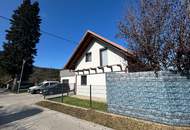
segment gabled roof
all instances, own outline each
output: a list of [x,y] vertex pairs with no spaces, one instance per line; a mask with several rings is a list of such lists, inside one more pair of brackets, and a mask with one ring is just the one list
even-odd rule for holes
[[80,59],[80,58],[85,51],[85,50],[88,46],[91,40],[95,38],[96,39],[100,41],[101,41],[102,44],[106,44],[106,46],[110,46],[117,50],[124,55],[129,56],[127,57],[131,57],[133,56],[132,52],[131,52],[125,48],[105,38],[89,30],[88,30],[83,37],[79,44],[75,50],[73,54],[67,63],[64,67],[64,69],[74,69],[78,59]]

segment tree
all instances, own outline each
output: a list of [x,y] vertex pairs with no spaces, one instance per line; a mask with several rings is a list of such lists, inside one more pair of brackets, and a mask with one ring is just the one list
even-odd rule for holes
[[2,57],[3,51],[0,50],[0,71],[2,71],[2,67],[1,69],[2,65],[2,59],[1,61]]
[[6,37],[6,42],[4,42],[3,49],[3,53],[2,60],[3,68],[13,77],[11,78],[17,79],[20,77],[20,73],[22,66],[23,60],[26,60],[24,72],[23,77],[24,80],[28,79],[29,76],[32,72],[33,65],[34,59],[37,53],[36,45],[39,41],[40,33],[40,26],[41,20],[39,15],[39,11],[40,11],[38,2],[31,3],[31,1],[29,0],[23,0],[23,3],[19,6],[17,10],[15,10],[10,21],[11,25],[10,29],[5,32],[7,32]]
[[1,66],[1,58],[3,54],[3,51],[0,50],[0,68]]
[[2,67],[1,62],[2,61],[1,58],[3,53],[4,52],[0,51],[0,88],[2,84],[3,85],[6,81],[10,80],[10,77]]
[[124,20],[119,23],[119,36],[127,40],[129,47],[134,53],[137,59],[154,71],[171,69],[180,71],[181,72],[184,70],[189,72],[190,67],[189,60],[190,53],[189,51],[190,25],[189,14],[188,16],[189,11],[187,5],[181,1],[177,0],[139,0],[139,8],[138,12],[133,9],[128,11],[126,16]]
[[119,23],[120,36],[124,38],[128,41],[129,48],[133,51],[136,56],[136,58],[146,65],[151,69],[156,71],[161,69],[160,68],[161,64],[160,63],[161,57],[163,57],[161,51],[158,51],[164,48],[163,45],[162,41],[164,37],[163,35],[164,33],[164,28],[166,25],[166,17],[168,14],[169,8],[169,4],[164,1],[166,0],[141,0],[139,5],[140,7],[139,12],[135,12],[134,10],[129,10],[124,20]]
[[186,0],[181,2],[179,1],[175,3],[176,7],[173,11],[172,16],[173,16],[171,22],[170,27],[172,31],[170,31],[170,35],[172,35],[172,37],[170,40],[170,44],[171,42],[174,47],[174,56],[173,65],[178,71],[182,73],[189,74],[190,68],[190,18],[189,1]]

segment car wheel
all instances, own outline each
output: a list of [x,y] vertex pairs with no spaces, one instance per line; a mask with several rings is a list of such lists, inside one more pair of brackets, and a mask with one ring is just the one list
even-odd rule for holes
[[40,90],[35,90],[35,94],[39,94]]
[[31,94],[35,94],[35,90],[31,90],[30,94],[31,92]]

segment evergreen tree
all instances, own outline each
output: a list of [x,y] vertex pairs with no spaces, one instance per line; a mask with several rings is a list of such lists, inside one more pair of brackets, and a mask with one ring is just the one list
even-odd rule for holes
[[7,32],[6,37],[6,42],[4,42],[3,49],[3,55],[1,58],[3,68],[12,76],[12,78],[17,79],[20,77],[21,67],[22,69],[23,60],[27,61],[26,62],[24,67],[23,80],[27,80],[32,72],[34,59],[37,53],[36,45],[39,41],[40,33],[40,26],[41,20],[39,15],[39,11],[40,11],[38,2],[31,3],[31,1],[29,0],[23,0],[23,3],[19,6],[17,10],[15,10],[10,21],[11,25],[9,30],[5,31]]
[[3,51],[0,50],[0,68],[2,66],[2,62],[1,64],[2,60],[1,59],[3,58],[1,58],[3,54]]

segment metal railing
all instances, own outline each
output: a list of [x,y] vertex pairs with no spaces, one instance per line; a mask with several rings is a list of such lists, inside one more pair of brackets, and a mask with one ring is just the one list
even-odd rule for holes
[[91,85],[77,85],[77,97],[79,94],[79,99],[81,95],[82,97],[80,98],[84,99],[83,98],[87,100],[89,100],[89,107],[92,108],[93,108],[93,101],[102,102],[106,102],[106,85],[93,85],[89,84]]
[[68,96],[70,92],[74,92],[75,94],[75,84],[58,84],[56,85],[49,86],[45,87],[42,91],[42,95],[43,93],[44,99],[46,99],[51,98],[55,96],[60,96],[64,97],[62,96],[66,95]]
[[[53,93],[43,93],[45,99],[49,99],[58,97],[61,99],[58,101],[63,102],[64,102],[64,98],[65,96],[69,96],[71,92],[75,92],[77,88],[77,93],[76,98],[87,100],[89,101],[89,107],[92,108],[93,108],[93,103],[94,101],[101,102],[105,102],[106,100],[106,86],[104,85],[77,85],[77,86],[74,84],[63,84],[59,86],[61,87],[53,88],[51,88],[53,89],[48,91]],[[71,87],[74,85],[76,87]],[[75,89],[70,89],[70,88],[74,88]],[[75,93],[74,94],[75,96]]]

